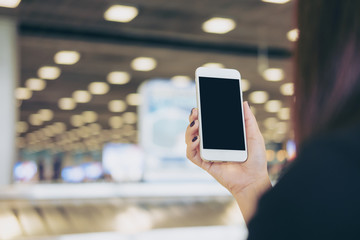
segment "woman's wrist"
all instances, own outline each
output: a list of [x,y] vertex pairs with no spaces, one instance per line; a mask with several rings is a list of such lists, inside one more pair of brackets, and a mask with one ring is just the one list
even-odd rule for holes
[[244,218],[245,222],[248,223],[253,216],[255,212],[257,207],[258,201],[265,192],[272,187],[269,177],[267,175],[263,177],[258,179],[247,186],[241,189],[232,191],[232,194],[236,200],[239,206]]

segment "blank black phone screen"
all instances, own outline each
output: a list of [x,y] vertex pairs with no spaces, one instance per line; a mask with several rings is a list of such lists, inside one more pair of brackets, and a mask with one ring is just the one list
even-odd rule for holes
[[204,77],[199,77],[199,84],[201,111],[203,149],[210,149],[233,150],[245,150],[245,146],[242,111],[242,104],[239,83],[239,79],[228,79]]

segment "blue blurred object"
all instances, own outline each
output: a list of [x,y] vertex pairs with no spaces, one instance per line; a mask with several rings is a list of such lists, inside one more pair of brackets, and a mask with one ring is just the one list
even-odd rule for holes
[[139,146],[133,144],[113,143],[109,143],[104,145],[103,152],[103,162],[104,172],[112,177],[113,180],[121,182],[128,182],[141,181],[143,177],[144,167],[144,158],[143,153]]
[[37,166],[35,162],[33,161],[27,161],[23,162],[17,162],[14,167],[14,177],[15,181],[18,181],[27,182],[34,178],[37,172]]
[[97,162],[90,162],[92,163],[88,163],[82,164],[82,166],[84,170],[85,174],[85,178],[88,180],[96,180],[102,177],[103,175],[103,169],[101,163]]
[[63,168],[63,169],[61,173],[62,179],[66,182],[78,183],[84,181],[85,179],[85,171],[83,167],[81,166],[70,166]]

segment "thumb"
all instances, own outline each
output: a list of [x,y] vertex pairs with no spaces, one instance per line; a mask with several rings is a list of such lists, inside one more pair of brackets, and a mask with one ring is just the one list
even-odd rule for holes
[[259,141],[260,138],[263,142],[263,138],[259,129],[256,119],[251,110],[247,101],[246,100],[243,104],[244,111],[244,115],[246,131],[247,140],[250,141]]

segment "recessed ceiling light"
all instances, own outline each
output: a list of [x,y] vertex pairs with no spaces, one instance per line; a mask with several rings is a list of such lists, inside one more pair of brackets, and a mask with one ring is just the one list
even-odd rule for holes
[[73,99],[78,103],[86,103],[90,101],[92,97],[90,93],[88,91],[84,90],[76,90],[78,91],[74,91],[72,95]]
[[278,118],[282,120],[289,120],[290,118],[290,109],[288,108],[281,108],[278,113]]
[[229,32],[233,30],[236,26],[236,24],[234,20],[229,18],[223,18],[216,17],[212,18],[203,23],[202,28],[204,32],[219,34],[224,34]]
[[31,114],[29,117],[29,122],[30,124],[35,126],[39,126],[43,124],[43,120],[42,122],[41,117],[39,114]]
[[60,100],[59,98],[58,104],[59,108],[63,110],[73,110],[76,106],[76,101],[75,103],[74,99],[70,98],[61,98]]
[[282,69],[278,68],[268,68],[263,72],[263,76],[265,80],[270,81],[280,81],[284,79],[284,71]]
[[98,118],[98,114],[96,112],[92,111],[85,111],[82,113],[83,121],[86,123],[91,123],[96,122]]
[[284,4],[290,1],[291,0],[262,0],[262,2],[271,3],[280,4]]
[[135,124],[137,120],[137,117],[136,113],[132,112],[127,112],[123,114],[123,118],[125,123],[128,124]]
[[241,79],[241,83],[242,91],[245,92],[249,90],[251,85],[250,84],[249,80],[245,79]]
[[250,106],[251,112],[252,110],[253,115],[256,115],[257,110],[256,109],[254,106]]
[[27,123],[23,121],[19,121],[18,123],[17,121],[16,128],[16,132],[19,133],[23,133],[27,132],[28,128],[28,124]]
[[132,94],[128,94],[126,98],[126,100],[128,104],[128,105],[135,106],[140,105],[141,103],[141,95],[136,93],[130,93]]
[[211,63],[206,63],[202,65],[202,67],[215,68],[224,68],[224,65],[221,63],[209,62]]
[[109,90],[110,88],[108,84],[104,82],[93,82],[89,84],[88,88],[90,92],[91,93],[95,95],[101,95],[106,94]]
[[45,136],[49,137],[53,137],[54,136],[54,132],[53,132],[51,127],[48,126],[42,129],[42,130],[45,135]]
[[135,58],[131,63],[132,68],[137,71],[150,71],[156,68],[157,64],[156,60],[154,58],[146,57],[137,57],[139,58]]
[[54,133],[59,134],[65,131],[66,131],[66,127],[65,123],[61,122],[58,122],[54,123],[52,126],[51,124],[51,129],[52,129]]
[[42,121],[50,121],[52,120],[54,116],[54,112],[52,110],[48,109],[41,109],[38,111],[38,115],[39,114]]
[[83,118],[81,115],[72,115],[70,119],[70,124],[71,122],[72,126],[77,127],[83,126],[84,125]]
[[267,118],[266,118],[263,123],[264,123],[264,126],[268,129],[272,129],[276,128],[276,125],[278,122],[277,118],[271,117]]
[[289,41],[294,42],[298,40],[299,34],[299,30],[297,29],[292,29],[294,30],[290,30],[287,34],[287,37]]
[[121,127],[122,127],[123,123],[123,121],[122,117],[118,116],[113,116],[109,118],[109,124],[112,128],[117,129]]
[[17,99],[22,100],[26,100],[31,98],[32,96],[32,91],[30,89],[26,88],[17,88],[15,91],[16,100]]
[[125,102],[121,100],[113,100],[108,103],[108,109],[112,112],[121,112],[125,111],[125,110],[127,106]]
[[249,99],[252,103],[259,104],[265,103],[268,99],[269,97],[268,93],[264,91],[255,91],[251,93],[250,92]]
[[281,93],[286,96],[292,96],[294,93],[294,87],[293,83],[286,83],[282,85],[281,84],[280,91]]
[[286,122],[278,122],[276,125],[276,132],[279,134],[283,134],[287,132],[288,128],[288,126]]
[[88,126],[90,130],[92,135],[99,135],[101,131],[102,127],[99,123],[92,123]]
[[33,91],[41,91],[45,89],[46,85],[46,81],[42,79],[32,78],[28,79],[27,79],[25,84],[27,88]]
[[120,85],[128,83],[130,81],[130,77],[129,73],[121,71],[113,71],[115,72],[110,72],[107,76],[107,81],[112,84],[115,84]]
[[118,5],[114,5],[109,8],[108,8],[104,14],[104,17],[107,21],[124,22],[124,23],[129,22],[135,18],[138,14],[138,9],[134,7],[130,6]]
[[65,65],[72,65],[78,62],[80,58],[80,53],[76,51],[60,51],[55,54],[54,59],[55,63]]
[[279,111],[282,105],[281,101],[279,100],[269,100],[271,101],[267,101],[264,107],[267,112],[273,112],[271,113],[277,112]]
[[171,82],[177,87],[181,88],[189,86],[189,83],[190,85],[192,79],[188,76],[180,75],[176,75],[178,76],[175,76],[171,78]]
[[15,8],[20,4],[21,0],[0,0],[0,7],[13,8]]
[[38,71],[38,77],[42,79],[52,80],[56,79],[60,76],[61,72],[60,68],[53,66],[42,66]]

